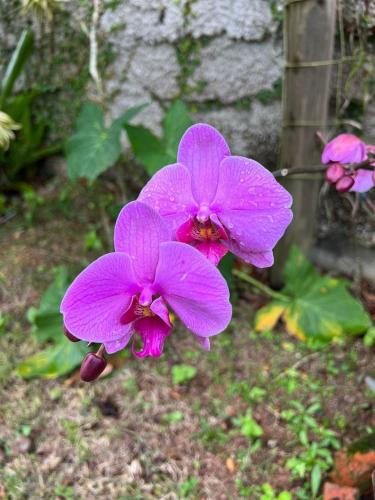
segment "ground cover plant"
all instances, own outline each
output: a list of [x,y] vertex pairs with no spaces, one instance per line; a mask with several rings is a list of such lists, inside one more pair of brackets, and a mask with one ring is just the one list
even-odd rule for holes
[[[28,330],[27,309],[33,306],[40,312],[39,299],[48,285],[61,275],[61,261],[74,272],[103,252],[85,246],[84,238],[75,238],[74,231],[84,231],[96,221],[96,205],[82,204],[85,188],[77,186],[70,193],[66,206],[55,203],[59,191],[49,194],[31,226],[21,217],[6,224],[1,235],[11,246],[1,245],[2,300],[1,367],[2,414],[1,419],[1,484],[10,498],[25,498],[32,490],[34,498],[84,498],[90,492],[101,498],[155,498],[173,492],[180,498],[220,496],[224,498],[313,498],[319,467],[322,481],[336,449],[369,432],[374,398],[364,379],[371,374],[372,350],[355,337],[314,351],[279,328],[258,333],[252,329],[256,294],[235,276],[234,284],[239,300],[234,303],[234,320],[229,330],[215,339],[210,354],[197,349],[193,338],[178,329],[166,343],[164,356],[147,364],[131,357],[128,351],[109,357],[107,375],[94,383],[83,386],[76,371],[68,378],[43,379],[38,376],[25,380],[16,375],[16,369],[27,357],[40,351],[41,341],[33,336],[24,336]],[[102,190],[86,194],[94,200],[107,198]],[[106,249],[105,234],[101,228],[96,235]],[[28,314],[34,325],[38,324],[36,312]],[[80,346],[65,340],[67,346]],[[61,232],[68,235],[61,241]]]

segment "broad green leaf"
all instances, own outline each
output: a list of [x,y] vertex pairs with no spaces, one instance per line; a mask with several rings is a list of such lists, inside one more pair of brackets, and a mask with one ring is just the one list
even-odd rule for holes
[[166,153],[164,146],[161,140],[149,130],[142,126],[125,125],[124,127],[127,133],[134,155],[139,162],[146,167],[147,173],[151,176],[161,168],[166,165],[173,163],[175,163],[176,159]]
[[364,333],[371,325],[371,320],[360,302],[355,299],[347,290],[347,281],[320,275],[298,249],[294,247],[289,254],[285,268],[285,286],[281,293],[289,297],[290,301],[284,304],[279,301],[273,301],[259,311],[256,317],[256,330],[261,331],[274,327],[279,318],[284,321],[287,331],[301,340],[317,341],[323,343],[339,337]]
[[98,105],[91,103],[87,103],[83,108],[76,121],[76,132],[66,141],[65,150],[67,158],[68,174],[70,178],[75,179],[79,177],[84,177],[91,180],[95,179],[98,175],[111,166],[115,164],[119,157],[121,151],[120,136],[122,128],[127,123],[137,114],[145,108],[146,104],[130,108],[126,112],[113,122],[109,128],[105,128],[103,112]]
[[61,267],[56,268],[54,279],[50,286],[46,290],[43,294],[40,303],[39,311],[42,313],[51,313],[58,312],[59,310],[60,303],[67,288],[69,283],[69,278],[67,270],[64,266],[59,266]]
[[150,104],[146,103],[145,103],[140,105],[129,108],[129,109],[113,122],[112,127],[117,127],[121,129],[122,127],[128,123],[138,114]]
[[60,303],[69,283],[67,271],[63,266],[57,269],[54,280],[44,293],[42,297],[38,308],[29,308],[27,315],[28,319],[32,325],[32,331],[38,340],[43,342],[50,341],[60,342],[64,338],[62,335],[62,317],[59,311]]
[[272,301],[272,302],[260,309],[257,313],[255,317],[255,330],[259,332],[273,329],[276,325],[281,316],[285,309],[285,304]]
[[14,84],[31,54],[33,46],[33,33],[29,30],[24,30],[21,35],[17,45],[7,66],[1,84],[0,107],[4,106],[5,101],[12,91]]
[[88,350],[87,346],[82,343],[73,343],[64,338],[57,345],[48,348],[27,359],[18,365],[17,370],[17,374],[23,378],[28,379],[36,377],[40,377],[48,379],[53,379],[68,373],[81,364],[83,357]]
[[65,149],[67,160],[68,175],[72,179],[76,179],[82,177],[92,180],[116,162],[120,154],[121,149],[120,142],[120,130],[118,126],[107,128],[104,125],[104,119],[102,110],[96,105],[92,103],[85,105],[77,120],[76,131],[66,142]]
[[185,105],[182,101],[176,100],[169,108],[163,120],[164,140],[166,153],[172,157],[174,162],[176,161],[178,146],[181,139],[184,133],[193,123],[191,118]]

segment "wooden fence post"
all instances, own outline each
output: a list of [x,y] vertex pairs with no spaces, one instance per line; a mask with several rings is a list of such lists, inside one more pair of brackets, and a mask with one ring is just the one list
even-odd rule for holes
[[[287,0],[285,7],[284,36],[285,69],[284,69],[281,150],[279,161],[279,168],[301,167],[319,164],[321,151],[315,134],[317,130],[323,130],[326,126],[330,93],[330,84],[336,21],[336,0]],[[294,219],[275,251],[275,264],[271,272],[271,283],[276,286],[281,284],[281,272],[291,245],[296,244],[308,255],[313,241],[316,213],[320,184],[320,180],[298,180],[291,177],[282,181],[294,198],[293,207]]]

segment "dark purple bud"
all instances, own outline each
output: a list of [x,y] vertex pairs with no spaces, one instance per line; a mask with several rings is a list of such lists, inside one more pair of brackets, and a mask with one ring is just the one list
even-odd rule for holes
[[353,176],[349,175],[344,176],[336,182],[336,189],[337,191],[342,193],[347,192],[351,189],[354,184],[355,181]]
[[72,342],[79,342],[80,340],[80,339],[76,337],[67,329],[65,325],[63,325],[63,331],[65,336]]
[[345,170],[343,166],[339,163],[333,163],[327,168],[325,177],[328,182],[332,184],[336,184],[344,175],[345,174]]
[[88,382],[92,381],[98,378],[105,368],[107,364],[106,359],[97,354],[91,352],[86,355],[81,365],[80,372],[80,376],[83,381]]

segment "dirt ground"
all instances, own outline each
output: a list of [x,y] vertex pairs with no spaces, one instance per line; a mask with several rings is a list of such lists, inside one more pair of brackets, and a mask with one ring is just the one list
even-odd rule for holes
[[[262,498],[266,482],[274,488],[274,499],[282,491],[291,492],[291,498],[311,499],[310,476],[317,454],[328,470],[334,449],[368,432],[373,423],[374,395],[367,388],[363,378],[374,373],[374,352],[364,347],[361,339],[351,340],[344,345],[330,346],[318,352],[311,351],[282,331],[255,334],[252,329],[254,306],[250,293],[241,291],[234,305],[234,319],[228,331],[213,340],[210,354],[201,351],[183,328],[177,328],[168,341],[163,358],[139,360],[127,356],[113,360],[117,367],[107,376],[91,384],[80,382],[76,375],[55,380],[35,379],[27,382],[16,376],[14,370],[19,362],[41,348],[32,336],[25,314],[29,306],[37,306],[42,292],[51,281],[53,268],[62,264],[75,272],[107,248],[105,226],[98,215],[102,213],[100,203],[89,202],[82,196],[55,200],[47,193],[38,208],[28,206],[0,227],[0,300],[2,316],[8,319],[0,334],[0,498],[19,499],[169,499],[186,498],[209,499]],[[181,364],[197,367],[197,375],[183,384],[172,384],[172,367]],[[104,249],[87,249],[83,236],[89,227],[97,227]],[[261,432],[254,431],[254,423],[261,427]]]

